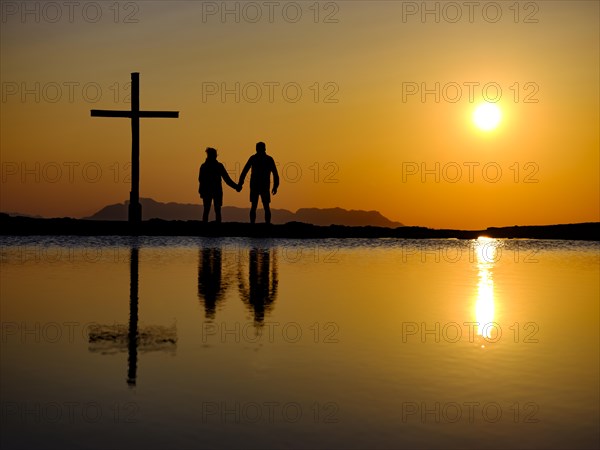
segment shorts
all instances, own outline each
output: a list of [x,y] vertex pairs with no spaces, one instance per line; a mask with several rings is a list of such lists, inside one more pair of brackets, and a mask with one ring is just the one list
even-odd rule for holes
[[270,193],[269,189],[263,190],[252,190],[251,188],[250,195],[250,202],[253,203],[257,203],[260,196],[263,204],[269,204],[270,202]]
[[218,207],[222,206],[223,200],[223,196],[222,194],[220,195],[211,196],[205,195],[207,196],[202,197],[204,203],[210,206],[211,202],[214,202],[214,207]]

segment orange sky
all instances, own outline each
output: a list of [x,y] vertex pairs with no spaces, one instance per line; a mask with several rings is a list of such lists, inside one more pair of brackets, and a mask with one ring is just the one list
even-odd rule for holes
[[[129,109],[127,84],[133,70],[141,73],[141,109],[180,111],[180,119],[144,119],[141,126],[141,196],[166,201],[197,203],[197,171],[207,145],[218,148],[219,158],[236,178],[258,140],[267,142],[267,150],[279,164],[282,185],[272,204],[273,208],[327,207],[378,210],[389,218],[410,225],[471,229],[495,226],[599,221],[599,3],[594,1],[499,2],[476,2],[473,11],[459,2],[351,2],[156,2],[81,2],[71,10],[60,2],[3,2],[1,29],[1,210],[48,216],[85,216],[107,204],[125,201],[129,194],[130,127],[127,119],[90,118],[89,109]],[[499,128],[487,133],[477,129],[470,118],[475,107],[484,100],[482,86],[492,101],[499,86],[502,118]],[[249,207],[246,189],[240,195],[226,187],[224,204]],[[421,88],[433,91],[422,98]]]

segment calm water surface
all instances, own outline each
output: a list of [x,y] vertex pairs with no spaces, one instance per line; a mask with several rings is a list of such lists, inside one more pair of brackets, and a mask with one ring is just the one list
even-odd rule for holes
[[357,448],[503,448],[599,448],[599,318],[600,274],[599,243],[521,240],[273,240],[178,238],[17,238],[3,237],[0,281],[2,334],[1,375],[2,449],[19,448]]

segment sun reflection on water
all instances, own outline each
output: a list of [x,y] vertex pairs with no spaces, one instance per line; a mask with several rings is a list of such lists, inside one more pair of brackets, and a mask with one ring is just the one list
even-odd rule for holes
[[498,252],[497,248],[499,244],[498,240],[491,238],[483,237],[479,237],[474,244],[474,250],[477,258],[478,274],[478,286],[477,299],[475,305],[475,320],[478,324],[477,329],[477,334],[487,339],[492,338],[494,333],[494,327],[487,324],[494,322],[495,307],[494,300],[494,284],[492,274],[492,270],[497,259]]

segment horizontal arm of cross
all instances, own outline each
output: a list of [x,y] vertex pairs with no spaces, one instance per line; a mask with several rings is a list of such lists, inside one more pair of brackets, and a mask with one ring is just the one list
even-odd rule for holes
[[[95,110],[91,110],[91,117],[110,117],[127,118],[131,118],[135,115],[131,112],[133,111],[110,110],[97,110],[93,109]],[[136,116],[140,118],[179,118],[179,111],[139,111]]]
[[94,117],[114,117],[131,118],[132,116],[131,111],[127,111],[107,110],[91,110],[91,116]]
[[140,111],[139,113],[139,117],[144,118],[178,118],[179,116],[179,112],[177,111]]

